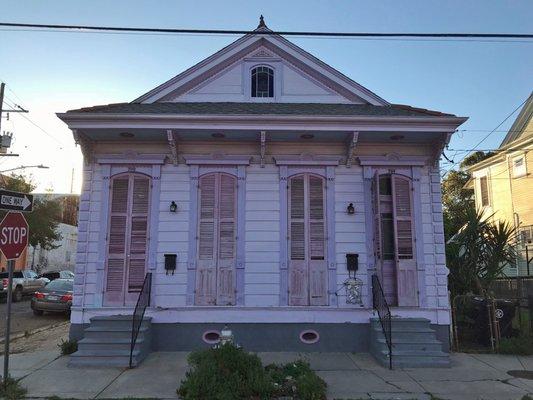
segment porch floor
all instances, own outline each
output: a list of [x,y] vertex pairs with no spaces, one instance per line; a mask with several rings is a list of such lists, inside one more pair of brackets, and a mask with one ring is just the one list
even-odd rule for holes
[[[533,393],[533,381],[515,378],[505,373],[510,370],[533,370],[533,356],[528,357],[455,353],[451,355],[452,368],[448,369],[399,369],[391,371],[381,367],[368,353],[258,353],[265,364],[287,362],[301,358],[308,360],[313,368],[328,383],[328,399],[431,399],[429,392],[440,399],[519,399],[524,395]],[[141,398],[177,399],[176,390],[187,369],[187,352],[152,352],[141,365],[134,369],[104,368],[68,368],[68,357],[58,357],[57,351],[39,351],[11,355],[11,376],[22,379],[20,383],[28,389],[28,398],[41,398],[55,395],[64,398],[95,399],[132,397]],[[0,357],[0,366],[4,358]]]

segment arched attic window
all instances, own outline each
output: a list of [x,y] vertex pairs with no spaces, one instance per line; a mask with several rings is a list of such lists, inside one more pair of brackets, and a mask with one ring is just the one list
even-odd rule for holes
[[274,97],[274,70],[266,66],[259,66],[252,69],[251,74],[251,97],[257,97],[270,98]]

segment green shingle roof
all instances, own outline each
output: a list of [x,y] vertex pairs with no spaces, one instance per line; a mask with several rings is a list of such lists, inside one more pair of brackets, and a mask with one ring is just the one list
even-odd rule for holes
[[447,114],[429,110],[396,104],[385,106],[380,106],[361,104],[290,103],[277,103],[211,102],[182,102],[170,103],[162,102],[149,104],[139,103],[119,103],[82,108],[68,111],[68,113],[89,113],[146,114],[206,115],[294,115],[317,116],[404,116],[408,117],[419,116],[455,116],[451,114]]

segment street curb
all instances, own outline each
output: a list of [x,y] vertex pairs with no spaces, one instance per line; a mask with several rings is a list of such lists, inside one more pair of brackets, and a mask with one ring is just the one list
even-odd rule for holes
[[[23,337],[28,337],[46,330],[55,328],[60,326],[65,325],[70,323],[70,321],[67,321],[63,322],[57,323],[50,325],[49,325],[31,330],[29,331],[22,332],[12,335],[10,335],[10,341],[11,341],[22,338]],[[1,337],[0,340],[0,344],[3,344],[5,341],[5,337]]]

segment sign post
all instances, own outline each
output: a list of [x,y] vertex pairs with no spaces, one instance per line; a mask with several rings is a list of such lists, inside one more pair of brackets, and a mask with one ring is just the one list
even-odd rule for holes
[[4,370],[3,377],[4,385],[7,385],[7,378],[9,375],[9,355],[10,335],[11,313],[12,296],[13,274],[16,259],[22,254],[28,244],[29,230],[27,222],[22,213],[18,212],[9,212],[0,223],[0,250],[4,255],[8,261],[8,284],[6,322],[4,361]]

